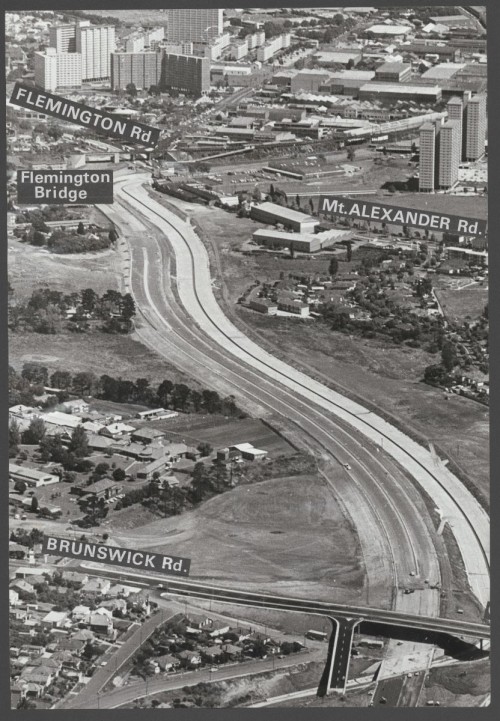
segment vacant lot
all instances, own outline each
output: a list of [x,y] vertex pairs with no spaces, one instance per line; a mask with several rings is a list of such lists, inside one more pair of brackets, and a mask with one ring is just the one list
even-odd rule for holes
[[118,254],[115,250],[111,249],[94,253],[67,255],[56,255],[43,248],[39,248],[11,238],[8,244],[8,271],[10,282],[14,289],[15,297],[24,298],[31,295],[34,289],[43,287],[69,294],[87,288],[91,288],[100,294],[109,289],[121,290],[121,275]]
[[202,415],[181,415],[177,418],[151,422],[147,425],[166,431],[168,439],[175,441],[181,440],[189,445],[197,445],[202,441],[209,442],[215,449],[246,442],[251,443],[255,447],[267,451],[272,456],[294,453],[292,446],[274,431],[259,420],[226,418],[222,416]]
[[329,488],[322,479],[312,475],[276,479],[239,487],[209,500],[197,509],[179,516],[157,521],[123,534],[113,533],[114,539],[123,544],[191,558],[191,575],[195,578],[218,582],[230,582],[233,586],[256,587],[276,592],[292,592],[298,595],[341,600],[355,599],[363,581],[363,572],[360,567],[357,536],[346,521]]
[[491,691],[491,674],[489,658],[484,660],[461,664],[457,666],[431,669],[423,690],[419,705],[424,705],[430,700],[439,701],[441,706],[477,706]]
[[454,283],[447,279],[440,279],[435,285],[436,294],[448,321],[460,323],[464,321],[473,321],[478,319],[483,313],[484,308],[488,301],[488,286],[480,284],[474,281],[460,284]]
[[25,362],[34,361],[45,365],[51,374],[54,370],[69,370],[74,374],[84,371],[94,371],[98,376],[105,374],[118,378],[134,380],[140,377],[149,379],[152,384],[158,383],[167,378],[175,382],[185,382],[191,387],[199,387],[197,383],[130,336],[101,333],[91,335],[63,333],[52,335],[47,335],[36,333],[9,333],[9,362],[19,372]]

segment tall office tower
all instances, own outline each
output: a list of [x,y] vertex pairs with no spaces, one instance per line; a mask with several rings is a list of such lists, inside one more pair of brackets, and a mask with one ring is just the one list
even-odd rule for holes
[[181,42],[185,40],[196,42],[203,42],[207,43],[212,39],[223,33],[223,9],[171,9],[167,10],[167,42]]
[[486,127],[486,95],[482,94],[471,97],[466,107],[465,120],[466,132],[465,145],[465,160],[470,161],[478,160],[484,153],[485,149]]
[[152,86],[156,86],[160,84],[163,52],[122,53],[111,53],[111,86],[113,90],[120,89],[126,89],[128,84],[133,83],[137,89],[148,89]]
[[210,62],[209,58],[190,55],[185,55],[166,53],[164,57],[163,66],[164,71],[162,77],[162,83],[166,89],[171,89],[196,95],[200,95],[210,90]]
[[48,47],[44,52],[35,52],[35,84],[39,87],[50,92],[54,91],[59,88],[80,87],[82,83],[81,62],[81,55],[77,53],[58,53],[55,48]]
[[419,147],[419,192],[433,192],[435,187],[436,163],[436,139],[437,129],[435,124],[429,122],[421,126],[419,136],[420,140]]
[[456,120],[459,124],[460,153],[460,160],[462,160],[464,144],[463,139],[463,128],[464,108],[464,104],[461,98],[457,97],[452,97],[448,102],[446,108],[449,120]]
[[460,124],[458,120],[449,120],[441,126],[438,138],[439,148],[438,171],[438,187],[441,189],[449,189],[458,181],[458,172],[461,155],[461,151]]
[[110,56],[116,50],[115,39],[115,30],[114,26],[101,25],[94,26],[84,25],[81,23],[77,23],[76,30],[76,51],[82,55],[82,81],[90,81],[105,80],[110,78],[110,69],[111,65]]
[[50,47],[55,48],[57,53],[71,53],[76,52],[76,24],[62,24],[51,26],[49,29]]
[[36,86],[44,90],[51,92],[55,91],[57,87],[57,53],[55,48],[47,48],[46,52],[35,52],[34,57],[34,68],[35,82]]

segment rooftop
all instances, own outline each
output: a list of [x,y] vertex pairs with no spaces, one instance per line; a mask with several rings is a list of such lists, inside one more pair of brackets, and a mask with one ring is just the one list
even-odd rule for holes
[[396,35],[400,35],[409,33],[413,29],[405,25],[393,25],[377,24],[368,28],[366,32],[371,32],[375,34]]
[[271,202],[265,202],[253,207],[265,212],[274,214],[279,217],[285,218],[285,219],[303,223],[308,221],[318,223],[318,219],[306,214]]

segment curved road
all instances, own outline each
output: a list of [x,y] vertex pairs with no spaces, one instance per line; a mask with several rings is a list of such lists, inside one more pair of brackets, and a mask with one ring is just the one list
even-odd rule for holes
[[[190,226],[150,197],[142,186],[146,176],[134,176],[117,182],[116,195],[129,219],[128,236],[133,231],[131,289],[150,326],[150,344],[170,338],[168,349],[171,358],[173,345],[177,354],[190,354],[196,364],[214,361],[220,384],[248,397],[258,406],[265,405],[297,423],[335,457],[350,463],[353,470],[343,484],[351,487],[350,511],[351,516],[356,486],[358,499],[364,495],[364,504],[385,530],[386,538],[378,543],[379,569],[387,570],[386,558],[392,558],[392,571],[405,576],[412,572],[438,577],[436,554],[429,537],[429,529],[416,511],[410,485],[398,468],[398,463],[409,472],[436,502],[450,523],[460,546],[472,588],[484,606],[489,595],[489,520],[487,515],[463,485],[442,465],[438,465],[430,453],[385,421],[356,403],[325,387],[264,351],[240,332],[224,315],[213,296],[207,252]],[[167,247],[144,231],[144,223],[137,222],[137,215],[163,232],[175,252],[177,288],[183,309],[182,316],[167,298],[168,282],[165,273],[169,260]],[[101,209],[123,228],[123,214],[105,206]],[[204,333],[186,329],[186,311]],[[336,491],[344,499],[349,496],[349,489],[340,488]],[[218,352],[214,359],[204,351],[203,346]],[[383,438],[384,453],[376,452]],[[362,526],[356,517],[358,532]],[[351,455],[346,459],[346,448]]]

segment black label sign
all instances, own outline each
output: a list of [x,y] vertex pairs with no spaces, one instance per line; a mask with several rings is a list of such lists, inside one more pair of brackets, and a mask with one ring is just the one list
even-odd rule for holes
[[485,220],[400,207],[354,199],[336,195],[321,195],[319,205],[319,212],[372,221],[431,230],[474,236],[484,235],[487,231],[487,224]]
[[188,576],[191,560],[173,556],[166,556],[161,554],[110,546],[83,541],[78,541],[46,536],[43,541],[42,549],[45,554],[74,558],[80,560],[90,560],[100,562],[104,564],[157,572],[169,575],[175,575]]
[[37,171],[27,170],[17,170],[17,199],[19,204],[113,204],[113,172],[106,170],[81,171],[77,170],[41,170]]
[[104,111],[97,110],[88,106],[67,99],[20,83],[16,83],[10,100],[11,104],[37,112],[49,115],[58,119],[71,122],[82,127],[87,127],[100,133],[119,138],[129,143],[136,143],[148,146],[155,146],[159,140],[160,130],[134,121],[125,119]]

